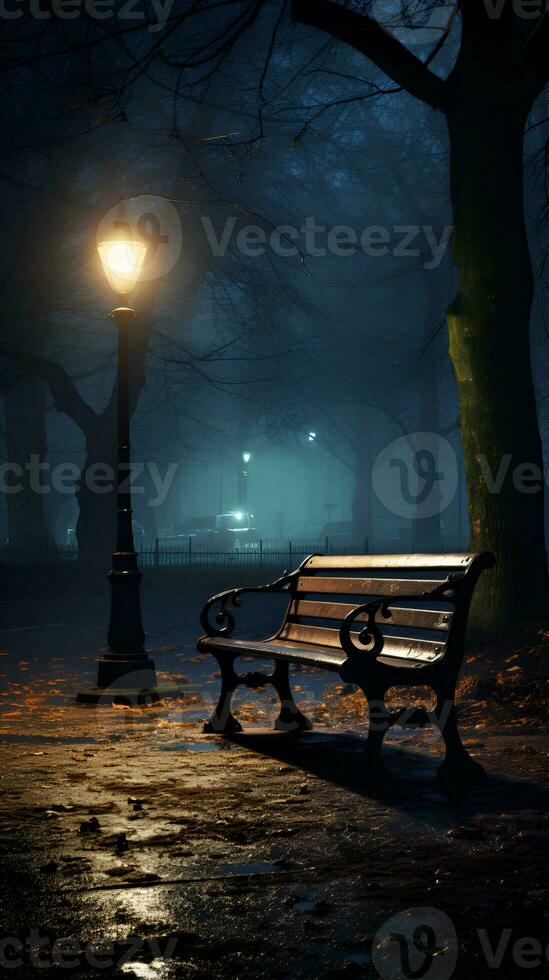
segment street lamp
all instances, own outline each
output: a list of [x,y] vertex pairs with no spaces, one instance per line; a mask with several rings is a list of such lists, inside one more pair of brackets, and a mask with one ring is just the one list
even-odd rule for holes
[[251,459],[251,453],[245,450],[242,454],[242,458],[243,464],[240,468],[239,477],[239,508],[246,514],[248,510],[248,491],[247,487],[248,475],[248,465]]
[[146,259],[147,247],[144,243],[119,239],[99,243],[98,252],[107,280],[121,303],[109,314],[118,329],[118,451],[117,474],[117,533],[116,550],[112,556],[112,567],[109,577],[111,585],[111,607],[107,641],[110,652],[98,661],[97,687],[78,693],[77,701],[87,703],[97,703],[110,694],[116,702],[143,703],[160,698],[154,662],[144,651],[145,636],[142,623],[139,592],[141,577],[133,540],[131,494],[129,477],[130,463],[129,352],[130,328],[136,312],[125,304],[127,297],[137,284]]

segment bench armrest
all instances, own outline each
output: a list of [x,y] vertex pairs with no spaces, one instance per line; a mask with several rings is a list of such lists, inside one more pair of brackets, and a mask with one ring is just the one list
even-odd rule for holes
[[[387,596],[372,600],[356,608],[345,617],[341,626],[339,636],[341,647],[350,659],[358,654],[370,656],[374,658],[380,654],[384,645],[384,637],[376,620],[378,613],[385,620],[392,619],[389,604],[398,601],[452,601],[455,596],[456,585],[465,577],[463,573],[451,573],[447,578],[434,588],[418,595],[399,595]],[[365,614],[367,618],[365,626],[359,633],[351,633],[352,627],[357,619]],[[359,647],[354,641],[353,636],[363,645]]]
[[[309,555],[300,565],[297,569],[290,573],[285,572],[280,578],[270,584],[253,587],[239,587],[216,594],[207,601],[202,610],[200,617],[201,624],[207,636],[231,636],[236,623],[232,610],[241,605],[240,597],[247,593],[257,594],[266,593],[289,593],[292,586],[306,564],[313,556]],[[210,611],[217,602],[221,605],[215,616],[215,626],[210,620]]]

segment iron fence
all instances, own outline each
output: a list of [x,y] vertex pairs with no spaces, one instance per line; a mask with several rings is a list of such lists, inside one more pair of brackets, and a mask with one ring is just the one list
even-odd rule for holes
[[[252,545],[223,550],[198,548],[190,537],[175,544],[158,538],[150,545],[141,544],[138,548],[140,566],[144,569],[158,567],[253,565],[291,569],[311,553],[330,554],[368,554],[368,541],[358,545],[342,545],[336,540],[325,538],[321,541],[279,541],[259,540]],[[77,547],[63,548],[51,548],[46,551],[33,551],[13,548],[5,545],[0,547],[0,561],[18,561],[28,563],[47,560],[75,561],[78,557]]]
[[184,544],[168,544],[157,538],[153,547],[140,547],[140,563],[143,568],[170,565],[178,566],[247,564],[269,567],[286,567],[291,568],[311,553],[329,554],[358,554],[367,552],[367,541],[361,546],[343,546],[327,538],[315,542],[293,541],[282,542],[260,540],[251,546],[244,546],[232,549],[205,549],[196,547],[193,543],[193,539],[189,538]]

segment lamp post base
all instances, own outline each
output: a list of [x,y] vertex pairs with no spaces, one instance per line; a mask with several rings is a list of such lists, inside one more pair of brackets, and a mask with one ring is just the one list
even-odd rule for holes
[[174,684],[158,681],[153,660],[146,655],[125,655],[108,654],[97,661],[97,685],[78,692],[76,696],[77,703],[98,705],[125,704],[133,707],[149,705],[165,698],[181,696],[181,690]]
[[90,688],[77,693],[76,700],[79,705],[90,705],[107,707],[114,705],[122,705],[133,708],[144,708],[155,704],[162,700],[180,696],[182,692],[176,688],[171,688],[158,686],[154,688],[144,688],[140,690],[133,688],[116,687],[106,688]]
[[[141,574],[138,568],[137,556],[130,541],[126,550],[119,550],[112,555],[112,570],[109,576],[111,584],[111,610],[108,637],[109,652],[97,662],[97,682],[95,686],[78,693],[76,697],[77,703],[101,705],[124,704],[131,706],[144,706],[169,696],[177,696],[181,693],[176,688],[158,685],[154,661],[143,651],[145,636],[142,625],[139,590]],[[119,521],[123,517],[128,523],[131,511],[119,511]]]
[[123,704],[132,707],[144,707],[155,703],[164,698],[180,696],[181,692],[177,687],[158,683],[154,663],[147,655],[137,656],[107,655],[98,662],[98,680],[97,685],[79,692],[76,697],[77,703],[101,705]]
[[97,687],[102,688],[120,684],[132,688],[136,687],[149,688],[157,686],[157,681],[154,661],[146,653],[123,654],[112,651],[97,661]]

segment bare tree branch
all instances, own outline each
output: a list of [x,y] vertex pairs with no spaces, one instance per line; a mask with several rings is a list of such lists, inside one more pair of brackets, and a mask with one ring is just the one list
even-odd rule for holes
[[31,373],[47,382],[57,411],[66,414],[77,424],[85,435],[93,425],[97,423],[98,416],[86,403],[80,395],[74,383],[63,366],[55,362],[36,357],[11,345],[4,344],[0,346],[0,356],[8,358]]
[[359,14],[331,0],[292,0],[292,14],[295,20],[326,32],[350,45],[365,55],[371,60],[398,85],[403,87],[407,92],[435,108],[444,110],[446,102],[445,82],[439,78],[422,62],[394,37],[383,29],[374,19],[365,14]]

